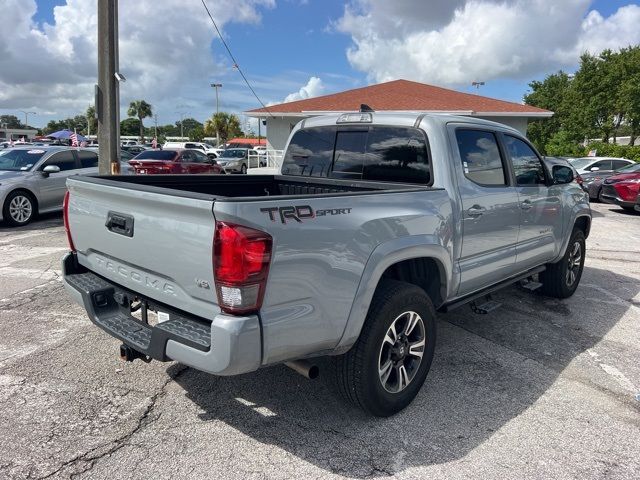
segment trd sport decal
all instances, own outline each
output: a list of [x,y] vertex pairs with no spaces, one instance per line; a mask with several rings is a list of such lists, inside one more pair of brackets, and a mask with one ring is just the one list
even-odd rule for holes
[[314,211],[312,207],[308,205],[301,206],[290,206],[263,208],[260,209],[261,212],[268,214],[270,220],[276,222],[278,217],[282,223],[286,224],[288,220],[294,220],[300,223],[305,219],[331,215],[337,215],[350,214],[352,209],[350,208],[322,209]]

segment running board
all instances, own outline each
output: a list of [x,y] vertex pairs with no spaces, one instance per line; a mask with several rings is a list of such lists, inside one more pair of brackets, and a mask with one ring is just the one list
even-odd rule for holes
[[502,306],[502,303],[497,301],[493,300],[491,293],[485,296],[484,303],[479,304],[475,301],[470,301],[470,306],[474,314],[487,314],[492,311]]
[[493,285],[477,292],[475,292],[466,296],[452,301],[448,303],[443,304],[438,310],[442,312],[447,312],[473,301],[481,297],[487,296],[489,294],[510,286],[521,281],[526,280],[530,277],[545,270],[546,266],[542,265],[519,275],[510,278]]

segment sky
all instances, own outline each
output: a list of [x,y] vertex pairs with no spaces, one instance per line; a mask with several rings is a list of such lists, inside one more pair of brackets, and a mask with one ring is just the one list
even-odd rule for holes
[[[232,52],[262,102],[272,104],[307,98],[400,78],[473,92],[472,81],[485,81],[478,94],[521,103],[530,82],[560,70],[575,71],[581,54],[640,44],[640,5],[627,0],[354,0],[339,2],[330,0],[205,0]],[[204,122],[215,110],[215,93],[209,83],[220,83],[220,110],[238,113],[261,106],[245,84],[229,58],[199,0],[120,0],[120,70],[128,80],[121,87],[122,119],[129,101],[143,99],[151,103],[161,125],[177,121],[182,113]],[[29,117],[29,124],[41,128],[50,120],[82,114],[92,102],[97,73],[96,0],[0,0],[2,24],[0,31],[0,114],[14,114],[23,120],[22,110],[37,113]]]

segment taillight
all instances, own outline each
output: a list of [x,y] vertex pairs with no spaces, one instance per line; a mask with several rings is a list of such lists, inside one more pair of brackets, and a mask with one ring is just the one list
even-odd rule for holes
[[271,256],[272,244],[272,237],[264,232],[246,227],[224,222],[216,222],[213,251],[214,259],[214,275],[219,306],[225,312],[235,314],[247,313],[259,310],[262,305]]
[[63,216],[64,226],[69,246],[70,250],[74,252],[76,251],[71,234],[69,223],[69,218],[68,213],[70,192],[66,191],[63,201]]

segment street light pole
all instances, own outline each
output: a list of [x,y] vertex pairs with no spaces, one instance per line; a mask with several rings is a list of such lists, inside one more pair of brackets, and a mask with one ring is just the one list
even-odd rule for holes
[[36,115],[36,112],[31,112],[19,110],[19,111],[25,115],[25,126],[28,127],[28,115]]
[[158,115],[156,113],[154,116],[155,132],[155,136],[157,142],[158,137],[157,132],[158,119]]
[[[216,94],[216,118],[219,112],[219,98],[218,89],[224,86],[220,83],[210,83],[211,87],[215,88]],[[216,123],[216,147],[218,147],[220,142],[219,136],[219,132]]]
[[181,141],[184,137],[183,126],[183,122],[184,116],[189,112],[175,112],[178,113],[180,116],[180,123]]

